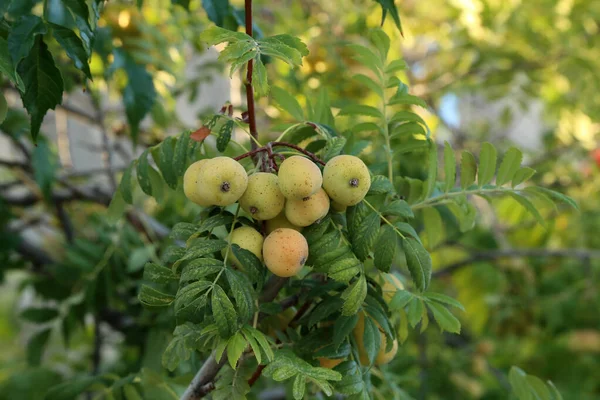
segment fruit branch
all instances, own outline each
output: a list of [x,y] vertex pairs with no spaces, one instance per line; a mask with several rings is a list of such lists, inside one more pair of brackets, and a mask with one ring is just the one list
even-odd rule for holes
[[256,148],[248,152],[238,156],[233,159],[237,161],[247,157],[251,157],[261,152],[265,152],[269,153],[271,159],[276,157],[280,157],[281,155],[277,153],[273,153],[270,151],[272,147],[287,147],[295,150],[307,156],[314,162],[324,166],[326,163],[313,153],[306,150],[298,146],[291,143],[285,142],[280,142],[277,141],[273,142],[269,142],[264,146]]
[[[254,92],[252,84],[253,66],[253,59],[250,59],[247,64],[247,72],[245,85],[248,111],[248,116],[250,135],[255,139],[259,138],[256,126],[256,119],[254,97]],[[252,38],[253,34],[252,0],[245,0],[245,26],[246,34]],[[253,150],[257,148],[256,141],[253,140],[251,144]]]

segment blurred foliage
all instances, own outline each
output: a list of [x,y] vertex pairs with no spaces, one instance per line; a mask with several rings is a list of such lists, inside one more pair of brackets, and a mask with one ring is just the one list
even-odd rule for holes
[[[398,73],[412,94],[425,98],[427,108],[405,106],[422,118],[440,144],[447,138],[456,150],[479,150],[484,139],[496,144],[502,157],[511,144],[507,132],[518,130],[521,119],[539,105],[542,111],[535,123],[544,127],[541,145],[525,150],[524,163],[537,170],[532,182],[572,196],[580,205],[581,213],[560,204],[554,207],[541,198],[534,201],[548,225],[545,230],[513,197],[474,202],[479,214],[472,230],[465,232],[447,207],[436,207],[443,225],[425,212],[416,212],[417,229],[433,258],[434,274],[454,265],[463,265],[432,280],[432,290],[456,297],[467,309],[458,315],[462,325],[461,335],[409,329],[396,359],[388,368],[372,370],[374,398],[505,399],[521,375],[512,365],[555,384],[565,399],[600,399],[599,260],[591,253],[600,247],[597,231],[600,226],[600,162],[596,152],[600,130],[599,23],[600,3],[588,0],[484,1],[409,1],[398,2],[403,38],[391,14],[382,27],[393,40],[388,59],[404,59],[408,67]],[[202,361],[196,352],[171,375],[162,366],[160,357],[172,337],[174,318],[141,307],[137,298],[145,262],[169,260],[171,240],[155,232],[155,221],[169,228],[180,222],[197,222],[203,215],[178,191],[155,181],[152,189],[161,191],[160,201],[145,198],[137,188],[132,194],[134,204],[156,220],[141,219],[135,207],[115,226],[105,218],[110,193],[89,198],[70,189],[87,177],[66,180],[57,160],[56,146],[41,133],[36,147],[31,147],[29,119],[12,100],[1,126],[3,140],[25,147],[27,167],[0,164],[0,278],[3,283],[0,331],[0,399],[40,399],[52,386],[59,395],[61,382],[71,381],[122,398],[174,398],[183,391]],[[45,18],[46,28],[31,45],[43,55],[46,44],[63,81],[65,95],[86,91],[99,109],[108,99],[124,107],[106,119],[114,136],[135,139],[142,148],[159,143],[171,134],[200,126],[186,126],[178,117],[176,99],[209,96],[200,85],[225,66],[218,62],[186,73],[187,64],[206,51],[198,36],[211,22],[231,30],[243,24],[243,3],[193,0],[88,1],[89,23],[96,28],[92,48],[80,15],[63,0],[13,0],[0,3],[0,51],[17,51],[8,36],[27,14]],[[368,31],[380,24],[386,1],[349,0],[341,8],[337,2],[255,0],[256,37],[287,33],[301,38],[311,51],[298,71],[279,61],[266,59],[270,84],[294,95],[308,119],[345,134],[347,152],[359,155],[379,173],[387,174],[386,142],[372,131],[355,128],[365,117],[338,113],[354,103],[380,108],[380,98],[354,76],[369,73],[348,44],[367,44]],[[406,136],[391,138],[390,148],[399,150],[392,159],[396,187],[406,188],[427,177],[426,149],[404,152]],[[278,108],[277,90],[258,101],[262,140],[273,138],[299,119]],[[13,67],[2,65],[3,100],[15,94],[21,85]],[[75,197],[63,206],[72,217],[74,241],[64,234],[57,199],[66,194]],[[65,48],[53,24],[70,29],[77,37]],[[209,140],[189,157],[216,155]],[[27,190],[25,198],[9,194],[16,181]],[[84,372],[95,370],[110,377],[87,381]],[[86,80],[80,59],[90,58],[90,80]],[[467,120],[469,98],[478,99],[474,116]],[[28,227],[41,224],[33,249]],[[274,383],[263,379],[255,387],[255,394]],[[535,255],[513,256],[523,249],[540,249]],[[578,249],[579,253],[560,254],[560,249]],[[314,112],[331,105],[329,113]],[[447,116],[461,114],[457,122]],[[199,120],[207,110],[197,110]]]

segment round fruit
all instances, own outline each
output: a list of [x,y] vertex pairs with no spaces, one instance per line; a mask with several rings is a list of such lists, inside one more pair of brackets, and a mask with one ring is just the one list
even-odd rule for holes
[[331,359],[323,357],[319,357],[318,360],[320,365],[321,366],[319,367],[332,369],[344,361],[343,359]]
[[226,206],[235,203],[243,194],[247,188],[248,178],[246,171],[240,163],[233,159],[228,157],[217,157],[207,161],[203,166],[198,177],[198,183],[202,190],[201,195],[204,200],[211,205]]
[[290,277],[296,275],[303,267],[308,257],[308,245],[304,236],[295,230],[287,228],[281,228],[275,230],[267,236],[264,242],[262,251],[265,264],[272,273],[280,277]]
[[386,353],[387,341],[386,336],[381,332],[381,342],[380,349],[376,357],[375,361],[375,365],[383,365],[389,363],[395,357],[398,350],[398,343],[397,339],[394,339],[391,350]]
[[404,285],[395,275],[391,274],[382,274],[382,295],[385,301],[388,303],[391,301],[395,294],[399,290],[404,290]]
[[251,174],[248,179],[248,184],[245,192],[239,200],[240,206],[247,212],[251,214],[254,219],[259,220],[268,220],[274,218],[284,209],[285,199],[279,188],[278,181],[278,177],[274,174],[262,172]]
[[[365,324],[365,315],[362,311],[358,313],[359,319],[353,331],[353,335],[358,347],[360,365],[366,366],[370,364],[363,340]],[[378,353],[376,356],[374,364],[377,365],[388,364],[395,356],[398,349],[398,343],[395,338],[393,344],[389,352],[386,352],[387,340],[385,334],[380,331],[380,348]]]
[[344,206],[350,206],[358,204],[364,198],[370,187],[371,181],[368,168],[360,158],[349,155],[339,155],[328,161],[323,172],[323,186],[329,196],[334,201]]
[[285,206],[285,215],[290,222],[295,225],[304,227],[310,225],[326,216],[329,210],[330,204],[329,198],[323,189],[319,189],[316,193],[306,198],[295,200],[288,199]]
[[277,216],[273,218],[266,221],[266,233],[269,234],[275,230],[279,228],[287,228],[297,230],[295,231],[301,232],[303,228],[298,226],[294,225],[286,218],[284,209]]
[[189,200],[204,207],[212,205],[205,199],[207,198],[201,194],[202,188],[199,183],[198,179],[201,171],[209,160],[207,159],[202,159],[191,164],[187,169],[184,175],[183,182],[184,193]]
[[[236,244],[242,248],[251,252],[255,255],[262,261],[262,248],[264,239],[261,233],[251,227],[245,226],[234,229],[230,239],[232,244]],[[242,266],[231,250],[228,257],[235,266]],[[224,253],[227,250],[223,250]]]
[[293,156],[284,160],[279,169],[279,187],[284,196],[288,199],[301,199],[312,195],[322,186],[323,180],[321,172],[317,165],[307,158],[299,156]]

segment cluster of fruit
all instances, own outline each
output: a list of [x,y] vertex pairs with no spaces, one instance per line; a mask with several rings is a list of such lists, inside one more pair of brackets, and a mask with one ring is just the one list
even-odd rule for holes
[[292,156],[282,161],[277,175],[259,171],[248,176],[243,166],[237,161],[228,157],[219,157],[197,161],[188,168],[184,176],[184,192],[190,200],[202,206],[227,206],[239,201],[239,205],[256,220],[265,221],[267,237],[263,239],[263,235],[252,227],[242,226],[233,231],[229,241],[255,254],[273,274],[282,277],[292,277],[300,271],[308,257],[308,245],[301,233],[302,228],[311,225],[326,216],[331,205],[337,212],[360,202],[368,192],[371,182],[368,167],[356,156],[340,155],[327,162],[322,173],[319,167],[310,159],[300,156]]
[[[301,270],[308,257],[308,244],[301,232],[303,228],[317,222],[328,214],[330,207],[339,212],[362,201],[370,188],[371,180],[368,168],[357,156],[340,155],[327,162],[322,171],[311,159],[300,156],[292,156],[282,161],[277,175],[259,171],[248,176],[243,166],[237,161],[228,157],[219,157],[197,161],[188,168],[184,176],[184,192],[191,201],[203,206],[227,206],[237,202],[254,220],[265,221],[266,239],[260,232],[249,226],[238,227],[231,232],[230,242],[255,254],[273,274],[282,277],[292,277]],[[369,365],[369,360],[363,343],[364,325],[364,313],[360,312],[354,332],[362,364]],[[386,352],[386,336],[381,332],[380,350],[375,359],[375,365],[385,364],[392,360],[397,351],[398,343],[394,340],[392,348]],[[402,288],[402,283],[390,274],[389,281],[382,282],[384,299],[389,302],[396,291]],[[341,363],[343,359],[318,358],[322,367],[332,368]],[[238,260],[230,254],[232,264],[239,266]]]

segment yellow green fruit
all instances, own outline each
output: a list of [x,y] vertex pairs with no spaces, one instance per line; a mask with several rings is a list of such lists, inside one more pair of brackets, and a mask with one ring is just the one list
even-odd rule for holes
[[375,365],[383,365],[388,363],[393,360],[397,353],[398,349],[398,340],[394,339],[391,350],[386,353],[387,341],[386,336],[381,332],[381,343],[380,348],[375,360]]
[[323,178],[320,170],[316,164],[307,158],[299,156],[293,156],[284,160],[280,166],[278,174],[279,178],[279,187],[284,196],[288,199],[301,199],[312,195],[322,186]]
[[273,218],[266,221],[266,231],[267,235],[274,231],[275,229],[282,228],[286,228],[293,229],[299,232],[301,232],[303,228],[292,224],[285,216],[285,210],[282,210],[277,216]]
[[382,295],[385,301],[388,303],[391,301],[395,294],[399,290],[404,290],[404,285],[395,275],[391,274],[386,274],[384,273],[380,276],[382,277],[380,281],[382,284]]
[[216,157],[204,163],[197,179],[201,189],[200,194],[204,202],[211,205],[226,206],[234,203],[239,200],[247,188],[248,178],[246,171],[240,163],[233,159],[228,157]]
[[350,206],[358,204],[366,196],[371,184],[370,174],[368,168],[360,158],[349,155],[341,155],[333,158],[327,162],[323,172],[323,186],[330,198],[336,202],[343,206]]
[[[236,244],[242,248],[251,252],[261,260],[262,260],[262,249],[264,241],[262,234],[253,228],[246,226],[242,226],[234,230],[231,235],[231,244]],[[235,265],[241,267],[241,265],[231,250],[227,258]],[[223,250],[224,253],[227,250]]]
[[[359,319],[353,331],[353,335],[358,347],[360,365],[366,366],[370,364],[363,340],[365,324],[365,315],[362,311],[358,313]],[[396,355],[398,348],[398,343],[395,338],[393,344],[389,352],[385,352],[387,345],[387,340],[385,334],[380,331],[380,348],[374,362],[375,365],[381,365],[389,363]],[[380,329],[379,325],[377,329]]]
[[295,230],[287,228],[281,228],[275,230],[266,237],[263,246],[263,254],[264,262],[268,269],[275,275],[282,277],[290,277],[296,275],[302,268],[308,257],[308,245],[306,240],[303,235]]
[[330,204],[329,198],[323,189],[319,189],[316,193],[306,198],[294,200],[288,199],[285,205],[285,214],[287,219],[294,225],[304,227],[310,225],[326,216],[329,210]]
[[183,186],[184,192],[187,198],[191,201],[195,203],[205,207],[211,205],[207,200],[205,196],[202,195],[202,189],[199,183],[198,179],[201,171],[208,160],[209,159],[202,159],[191,164],[187,169],[184,175],[183,180]]
[[268,220],[274,218],[283,210],[285,203],[285,198],[279,188],[278,181],[278,177],[274,174],[262,172],[251,174],[248,179],[248,184],[245,192],[239,200],[240,206],[247,212],[251,214],[254,219],[259,220]]

